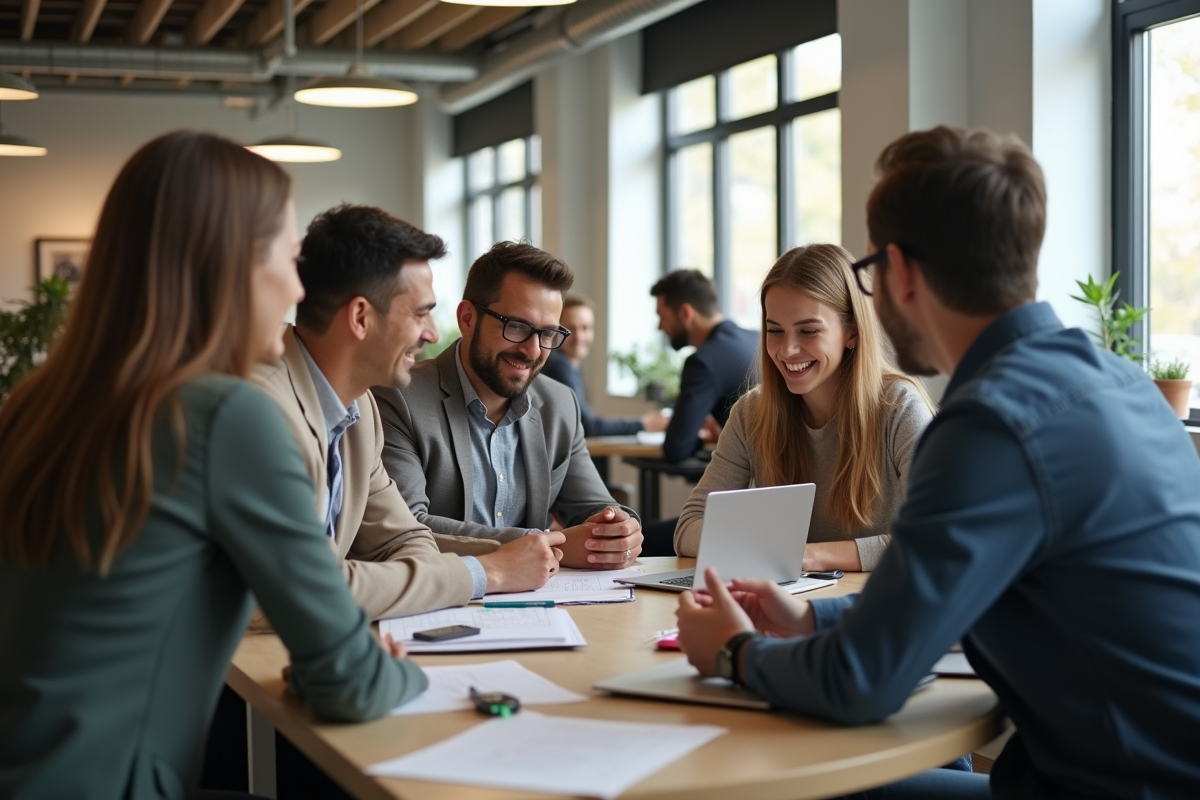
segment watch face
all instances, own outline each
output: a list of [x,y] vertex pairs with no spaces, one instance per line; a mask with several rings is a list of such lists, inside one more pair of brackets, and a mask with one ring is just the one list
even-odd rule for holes
[[716,669],[719,676],[727,680],[733,680],[733,660],[730,652],[727,647],[722,647],[718,652],[716,659]]

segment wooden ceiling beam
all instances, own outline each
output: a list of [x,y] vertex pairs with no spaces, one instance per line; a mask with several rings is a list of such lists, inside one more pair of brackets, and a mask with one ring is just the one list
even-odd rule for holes
[[[270,0],[247,25],[244,34],[244,44],[248,46],[259,46],[265,44],[282,33],[285,21],[284,16],[284,0]],[[295,0],[294,7],[297,15],[311,4],[312,0]]]
[[398,42],[401,49],[412,50],[419,49],[429,44],[481,12],[484,7],[444,3],[423,15],[398,33]]
[[21,11],[21,32],[20,37],[21,41],[31,41],[41,4],[41,0],[23,0]]
[[525,14],[530,9],[526,7],[512,7],[510,8],[486,8],[465,22],[452,29],[439,40],[438,47],[444,52],[456,52],[502,27],[511,21]]
[[359,5],[363,15],[379,4],[379,0],[330,0],[312,15],[309,25],[310,42],[315,45],[323,45],[344,29],[355,22],[359,13]]
[[139,45],[147,43],[151,38],[157,29],[173,0],[141,0],[136,12],[127,29],[127,37],[130,43]]
[[193,45],[207,44],[224,26],[243,4],[245,0],[206,0],[190,21],[185,32],[185,38],[188,44]]
[[105,0],[83,0],[79,11],[73,23],[71,35],[72,42],[85,43],[90,40],[105,6]]
[[438,6],[440,0],[385,0],[364,17],[364,43],[366,47],[373,47],[433,9]]

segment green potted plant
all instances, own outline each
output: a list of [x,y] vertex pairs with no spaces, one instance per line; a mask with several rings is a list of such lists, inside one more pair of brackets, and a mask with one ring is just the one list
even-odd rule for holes
[[660,344],[636,346],[625,352],[614,352],[610,357],[622,373],[630,375],[636,380],[639,392],[643,393],[647,400],[663,405],[669,405],[678,397],[683,359],[674,351],[669,351]]
[[20,301],[13,310],[0,310],[0,402],[7,396],[16,385],[44,360],[50,346],[61,329],[69,299],[70,287],[62,277],[50,276],[33,288],[34,302]]
[[1126,302],[1118,304],[1119,294],[1114,287],[1120,273],[1115,272],[1105,283],[1099,284],[1089,275],[1086,283],[1076,280],[1083,296],[1072,295],[1073,299],[1095,309],[1097,315],[1098,329],[1091,332],[1098,346],[1137,363],[1144,362],[1144,356],[1135,350],[1142,341],[1131,335],[1130,328],[1142,320],[1149,312],[1149,308],[1137,308]]
[[1155,360],[1150,363],[1150,375],[1159,389],[1180,418],[1187,419],[1191,410],[1189,400],[1193,383],[1188,377],[1190,365],[1181,359],[1177,358],[1167,362]]

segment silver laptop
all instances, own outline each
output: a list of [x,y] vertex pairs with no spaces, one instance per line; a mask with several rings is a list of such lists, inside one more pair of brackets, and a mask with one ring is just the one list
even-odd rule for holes
[[709,493],[707,498],[696,568],[617,580],[634,586],[683,592],[692,587],[694,575],[701,575],[699,583],[703,585],[703,570],[713,565],[725,581],[734,577],[770,579],[776,582],[793,594],[833,585],[837,581],[803,577],[803,558],[815,496],[815,485],[811,483]]

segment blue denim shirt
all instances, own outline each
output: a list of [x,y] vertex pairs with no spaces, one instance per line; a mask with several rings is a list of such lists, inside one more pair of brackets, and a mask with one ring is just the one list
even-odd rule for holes
[[992,769],[991,786],[996,799],[1049,797],[1200,798],[1200,461],[1186,433],[1152,382],[1135,365],[1098,349],[1081,330],[1063,328],[1048,304],[1019,306],[995,322],[968,349],[952,378],[940,411],[915,451],[906,500],[893,527],[893,540],[860,597],[813,601],[819,633],[796,640],[758,639],[747,645],[743,676],[750,688],[792,710],[853,725],[878,720],[902,707],[915,683],[957,638],[980,677],[995,690],[1018,731]]
[[344,483],[340,460],[340,442],[346,430],[360,419],[360,411],[356,400],[352,400],[349,406],[343,406],[339,397],[301,340],[297,337],[298,344],[315,387],[327,435],[327,485],[323,506],[327,537],[335,539],[336,527],[344,501]]

